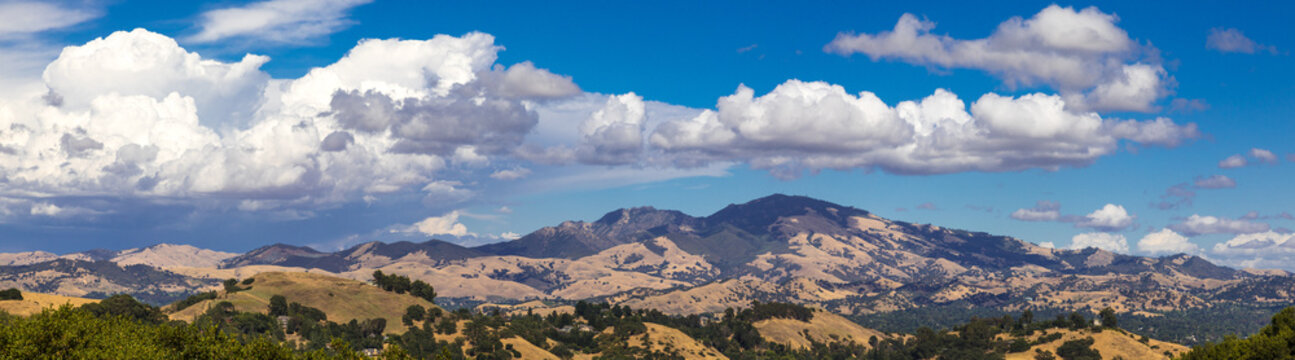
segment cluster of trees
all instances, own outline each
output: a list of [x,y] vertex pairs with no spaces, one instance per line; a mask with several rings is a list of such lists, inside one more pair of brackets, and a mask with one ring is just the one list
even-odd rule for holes
[[219,294],[215,291],[211,291],[207,292],[204,292],[192,295],[184,299],[174,303],[172,306],[174,311],[180,311],[203,301],[216,299]]
[[[973,318],[966,324],[941,332],[925,327],[919,328],[912,337],[905,339],[891,339],[878,342],[871,350],[855,350],[851,355],[872,359],[924,359],[933,358],[956,359],[1001,359],[1008,353],[1024,352],[1037,345],[1050,343],[1062,339],[1061,333],[1047,334],[1049,330],[1061,329],[1095,331],[1116,327],[1118,321],[1114,319],[1114,310],[1104,309],[1099,316],[1103,319],[1101,326],[1095,326],[1083,313],[1073,312],[1068,315],[1058,314],[1054,319],[1037,321],[1033,313],[1027,310],[1018,317],[1006,316],[983,319]],[[1054,359],[1077,360],[1101,359],[1101,355],[1091,347],[1093,340],[1089,338],[1064,342],[1055,354],[1046,351],[1036,353],[1035,358],[1042,360]],[[1032,342],[1025,339],[1037,332],[1044,332]],[[999,337],[1008,333],[1011,337]]]
[[[229,301],[215,304],[191,324],[168,320],[157,308],[139,302],[124,294],[78,308],[65,307],[25,318],[0,315],[0,353],[21,358],[40,358],[55,354],[71,358],[183,358],[358,359],[355,349],[385,348],[384,358],[511,359],[522,355],[502,340],[518,337],[563,358],[596,353],[605,358],[686,359],[676,348],[654,349],[639,344],[652,343],[649,322],[677,329],[732,359],[834,359],[855,358],[878,359],[1000,359],[1009,353],[1023,353],[1036,345],[1061,341],[1057,329],[1097,331],[1118,325],[1113,311],[1102,311],[1100,328],[1082,313],[1060,314],[1049,320],[1037,320],[1029,310],[1016,316],[977,318],[943,332],[921,327],[910,337],[887,339],[870,338],[866,344],[842,341],[812,343],[808,349],[796,349],[763,340],[753,323],[773,317],[809,321],[815,316],[812,309],[792,304],[754,302],[745,309],[729,309],[717,317],[667,315],[655,310],[636,309],[603,303],[577,302],[573,313],[532,314],[506,316],[497,312],[447,311],[415,305],[406,308],[402,321],[407,330],[401,335],[383,336],[387,325],[383,318],[335,324],[324,312],[277,295],[271,298],[266,313],[238,311]],[[1197,349],[1188,359],[1240,358],[1243,351],[1264,351],[1248,358],[1273,358],[1272,354],[1291,354],[1295,339],[1295,309],[1288,309],[1274,318],[1272,326],[1248,340],[1233,339]],[[1101,358],[1089,338],[1063,342],[1056,352],[1035,352],[1035,359],[1089,360]],[[383,284],[400,283],[399,277],[374,276]],[[1037,332],[1046,333],[1030,341],[1024,339]]]
[[1190,352],[1180,358],[1184,360],[1243,359],[1290,359],[1295,358],[1295,307],[1287,307],[1272,317],[1270,324],[1248,338],[1242,339],[1232,336],[1226,337],[1223,341],[1216,343],[1208,343],[1194,347]]
[[434,304],[437,294],[432,286],[421,280],[417,280],[411,281],[408,277],[397,275],[385,275],[382,271],[378,270],[373,273],[373,280],[374,284],[386,291],[390,291],[399,294],[403,294],[407,292],[413,295],[424,299]]
[[[325,360],[358,360],[367,358],[352,348],[350,343],[341,339],[331,339],[329,346],[311,350],[301,350],[270,336],[243,336],[223,329],[210,323],[187,323],[180,321],[166,321],[164,317],[157,317],[158,309],[138,302],[127,295],[113,296],[94,306],[87,305],[77,308],[66,305],[57,309],[49,309],[28,317],[19,317],[0,313],[0,357],[18,359],[66,358],[71,359],[261,359],[284,360],[306,359]],[[409,355],[397,346],[389,346],[382,356],[383,359],[412,359]]]
[[15,288],[11,288],[6,290],[0,291],[0,300],[21,300],[23,299],[21,291]]

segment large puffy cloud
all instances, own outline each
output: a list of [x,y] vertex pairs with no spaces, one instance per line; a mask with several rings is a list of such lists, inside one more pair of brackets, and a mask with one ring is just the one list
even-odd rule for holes
[[464,236],[469,234],[466,226],[458,222],[460,214],[458,211],[452,211],[444,215],[429,217],[414,224],[410,229],[429,236],[443,235]]
[[581,162],[592,164],[606,164],[610,165],[636,163],[643,150],[643,132],[646,110],[642,97],[632,93],[610,97],[604,107],[594,112],[579,128],[583,141],[582,148],[576,153]]
[[168,203],[187,202],[257,211],[336,204],[388,193],[422,189],[429,199],[461,201],[473,193],[456,182],[436,178],[439,171],[451,166],[478,168],[511,151],[538,122],[533,106],[579,92],[570,79],[524,63],[508,67],[494,64],[499,49],[489,34],[473,33],[458,37],[441,35],[429,40],[364,40],[336,63],[313,70],[298,80],[274,80],[258,69],[268,58],[250,54],[235,64],[213,61],[182,49],[173,39],[141,29],[113,34],[66,50],[44,70],[44,79],[52,93],[43,99],[5,99],[0,105],[0,192],[7,214],[51,214],[65,196],[143,197]]
[[1177,224],[1170,225],[1169,228],[1185,235],[1192,236],[1203,234],[1216,234],[1220,233],[1231,234],[1241,234],[1254,233],[1267,231],[1271,228],[1268,224],[1213,216],[1204,216],[1197,214],[1193,214],[1182,222]]
[[248,4],[244,6],[210,10],[200,15],[200,31],[185,40],[195,42],[212,42],[235,38],[249,38],[264,42],[297,43],[308,41],[339,31],[354,23],[344,18],[351,8],[371,2],[373,0],[271,0]]
[[247,124],[263,98],[262,92],[270,77],[258,68],[270,59],[264,56],[248,55],[237,63],[225,63],[203,58],[182,48],[171,38],[142,29],[136,29],[129,32],[116,32],[106,37],[93,40],[83,45],[66,47],[58,57],[44,69],[43,78],[51,93],[48,97],[53,104],[72,111],[86,109],[98,97],[109,94],[125,96],[141,95],[157,99],[176,93],[193,99],[199,109],[198,115],[208,127],[230,122],[234,125]]
[[967,40],[932,34],[935,24],[911,14],[903,14],[892,30],[874,34],[840,34],[823,49],[843,55],[862,53],[874,60],[893,59],[915,64],[945,68],[967,68],[984,70],[1000,77],[1010,85],[1047,85],[1060,90],[1073,107],[1100,110],[1152,111],[1156,108],[1153,102],[1168,94],[1172,81],[1153,56],[1154,50],[1140,45],[1129,37],[1126,31],[1116,25],[1118,18],[1092,7],[1077,11],[1073,8],[1051,5],[1028,19],[1015,17],[1003,22],[988,38]]
[[1123,206],[1112,204],[1107,204],[1102,207],[1085,216],[1083,220],[1078,222],[1075,226],[1092,228],[1107,231],[1117,231],[1126,229],[1133,224],[1134,217],[1127,212]]
[[1196,253],[1200,251],[1200,248],[1186,237],[1166,228],[1155,232],[1150,233],[1141,238],[1137,244],[1139,250],[1145,252],[1155,254]]
[[1099,232],[1095,233],[1083,233],[1073,236],[1070,249],[1082,249],[1091,247],[1119,253],[1128,253],[1129,249],[1126,238],[1120,234],[1115,234]]
[[891,107],[871,93],[848,94],[842,86],[824,83],[789,80],[765,95],[755,98],[753,90],[742,85],[735,94],[719,99],[716,111],[707,111],[691,119],[668,121],[657,127],[650,137],[651,145],[673,156],[674,162],[685,165],[696,165],[715,160],[744,160],[759,168],[769,169],[779,174],[794,174],[803,169],[879,168],[898,174],[930,174],[972,171],[1010,171],[1038,168],[1054,170],[1064,166],[1083,166],[1114,152],[1120,139],[1169,146],[1200,135],[1193,124],[1182,126],[1165,119],[1142,121],[1102,119],[1097,113],[1071,112],[1060,96],[1035,93],[1016,97],[987,94],[968,106],[954,94],[942,89],[919,101],[905,101]]

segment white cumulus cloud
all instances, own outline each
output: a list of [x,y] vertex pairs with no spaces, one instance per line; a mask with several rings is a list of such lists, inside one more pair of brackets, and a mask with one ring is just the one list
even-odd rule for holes
[[1167,254],[1184,253],[1193,254],[1199,252],[1200,248],[1186,237],[1179,234],[1170,229],[1165,228],[1158,231],[1147,234],[1138,241],[1137,246],[1140,251],[1155,254]]
[[470,234],[466,226],[458,222],[459,215],[459,211],[452,211],[444,215],[429,217],[416,223],[410,229],[429,236],[445,235],[456,236],[465,236]]
[[1035,168],[1054,170],[1064,166],[1083,166],[1115,151],[1120,140],[1145,140],[1154,145],[1172,146],[1185,139],[1199,137],[1194,124],[1178,125],[1166,120],[1140,121],[1104,119],[1096,113],[1072,112],[1060,96],[1036,93],[1014,97],[986,94],[969,106],[952,93],[941,89],[920,101],[903,101],[891,107],[869,91],[851,95],[843,87],[822,82],[789,80],[765,95],[756,97],[753,90],[741,85],[735,94],[719,99],[716,111],[707,111],[691,119],[667,121],[658,126],[649,137],[652,146],[672,156],[677,165],[693,166],[717,160],[745,161],[758,168],[785,175],[807,170],[859,168],[879,168],[897,174],[932,174],[974,171],[1011,171]]
[[873,34],[841,33],[825,47],[826,51],[846,55],[862,53],[874,60],[893,59],[919,65],[943,68],[964,68],[984,70],[1001,78],[1008,84],[1029,86],[1046,85],[1058,89],[1073,107],[1100,110],[1155,111],[1154,102],[1168,94],[1172,81],[1154,57],[1142,55],[1153,52],[1130,38],[1125,30],[1116,25],[1119,18],[1093,7],[1079,9],[1050,5],[1028,19],[1014,17],[1000,24],[990,36],[980,39],[960,39],[932,33],[935,23],[910,14],[902,15],[892,30]]
[[1082,249],[1091,247],[1119,253],[1128,253],[1129,249],[1126,238],[1120,234],[1116,234],[1097,232],[1095,233],[1083,233],[1075,235],[1072,239],[1070,249]]
[[1112,204],[1107,204],[1100,208],[1085,216],[1083,220],[1079,221],[1075,226],[1092,228],[1107,231],[1117,231],[1126,229],[1132,225],[1135,217],[1129,214],[1123,206]]

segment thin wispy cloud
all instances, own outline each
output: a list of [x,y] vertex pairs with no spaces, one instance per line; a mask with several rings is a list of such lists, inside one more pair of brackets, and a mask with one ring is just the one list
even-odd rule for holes
[[272,0],[252,3],[245,6],[225,8],[208,11],[199,15],[198,32],[185,38],[186,42],[201,43],[208,43],[231,39],[252,39],[263,42],[296,44],[312,42],[353,25],[355,21],[348,19],[348,14],[354,7],[368,3],[373,0]]
[[1261,44],[1256,42],[1248,37],[1241,31],[1235,28],[1212,28],[1209,33],[1206,40],[1206,48],[1223,53],[1236,53],[1253,54],[1257,52],[1268,52],[1274,54],[1278,54],[1278,49],[1274,46]]
[[21,1],[13,1],[9,2],[0,2],[0,19],[4,19],[0,24],[0,40],[32,35],[38,33],[70,27],[100,16],[99,11],[89,10],[83,6],[78,8],[65,7],[55,3],[49,2]]

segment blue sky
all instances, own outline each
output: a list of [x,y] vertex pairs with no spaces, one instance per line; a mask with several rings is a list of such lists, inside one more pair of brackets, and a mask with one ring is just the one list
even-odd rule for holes
[[1292,194],[1295,75],[1290,54],[1295,42],[1284,18],[1290,4],[1183,4],[1176,2],[1013,2],[983,6],[961,2],[899,3],[596,2],[528,3],[274,0],[265,2],[1,2],[0,16],[31,20],[0,29],[0,58],[10,64],[0,75],[0,210],[0,251],[118,249],[169,242],[237,252],[276,242],[311,245],[327,250],[371,240],[443,238],[470,244],[497,241],[565,220],[592,220],[615,208],[648,205],[700,215],[771,193],[802,194],[870,210],[888,218],[997,233],[1058,247],[1097,246],[1146,256],[1188,252],[1236,266],[1287,267],[1295,250]]

